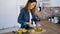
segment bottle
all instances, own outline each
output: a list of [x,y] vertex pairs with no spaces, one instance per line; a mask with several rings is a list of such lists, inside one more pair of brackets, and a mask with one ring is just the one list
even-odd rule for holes
[[52,16],[51,21],[53,24],[54,22],[54,16]]
[[58,18],[56,17],[54,17],[54,23],[58,23]]
[[48,20],[51,21],[51,17],[50,16]]
[[58,19],[58,24],[60,24],[60,16]]

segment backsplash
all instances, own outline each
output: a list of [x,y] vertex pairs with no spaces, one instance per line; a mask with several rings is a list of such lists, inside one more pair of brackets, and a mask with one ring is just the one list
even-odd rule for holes
[[40,12],[36,11],[35,14],[39,16],[39,18],[43,19],[47,19],[48,17],[55,16],[60,16],[60,7],[44,7]]

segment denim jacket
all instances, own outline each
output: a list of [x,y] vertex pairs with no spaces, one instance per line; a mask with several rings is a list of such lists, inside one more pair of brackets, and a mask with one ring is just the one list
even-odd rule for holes
[[[29,22],[30,18],[28,11],[24,8],[22,8],[18,17],[18,23],[22,24],[26,24],[24,23]],[[32,21],[35,21],[36,24],[37,19],[35,15],[32,13]]]

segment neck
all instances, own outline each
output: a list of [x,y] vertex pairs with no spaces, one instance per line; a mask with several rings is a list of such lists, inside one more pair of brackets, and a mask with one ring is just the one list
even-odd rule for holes
[[28,12],[31,12],[30,8],[29,10],[28,8]]

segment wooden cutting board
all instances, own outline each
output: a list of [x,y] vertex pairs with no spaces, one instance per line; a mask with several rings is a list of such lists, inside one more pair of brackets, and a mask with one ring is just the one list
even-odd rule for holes
[[30,34],[40,34],[46,32],[46,30],[44,29],[40,32],[33,32],[35,33],[30,32]]
[[40,32],[36,32],[36,34],[38,34],[46,32],[46,30],[44,29]]

